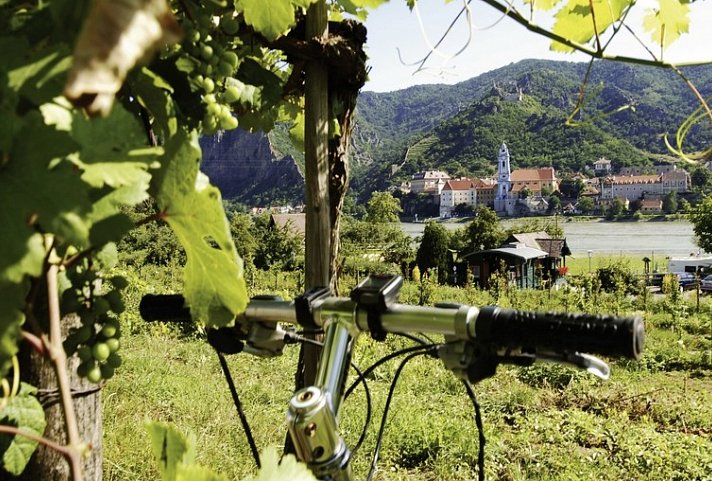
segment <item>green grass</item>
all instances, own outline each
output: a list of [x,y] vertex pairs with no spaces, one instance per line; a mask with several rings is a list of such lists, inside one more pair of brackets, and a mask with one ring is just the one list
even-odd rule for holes
[[[712,305],[704,298],[699,315],[681,299],[640,300],[601,293],[589,300],[574,292],[507,291],[496,295],[480,290],[437,287],[430,294],[430,303],[447,299],[476,304],[497,303],[525,309],[583,309],[592,312],[637,312],[645,316],[648,334],[647,351],[640,362],[620,361],[612,362],[613,378],[604,383],[580,371],[554,365],[538,365],[528,368],[500,367],[496,376],[475,386],[484,417],[487,479],[514,480],[633,479],[662,480],[712,479]],[[161,325],[144,326],[128,313],[131,326],[123,340],[124,364],[103,390],[105,479],[111,481],[158,479],[158,473],[143,424],[148,420],[168,421],[196,436],[198,461],[238,481],[254,471],[254,465],[215,354],[198,336],[181,337],[172,329]],[[404,371],[390,410],[376,480],[467,480],[476,478],[478,439],[471,406],[459,381],[434,358],[416,358]],[[297,347],[291,347],[279,358],[261,359],[242,354],[228,358],[259,447],[283,444],[285,433],[285,410],[291,394]],[[358,480],[366,475],[387,392],[398,364],[392,362],[378,370],[368,382],[374,397],[375,415],[366,442],[352,462]],[[353,445],[360,432],[364,416],[363,392],[357,390],[344,406],[340,427],[348,443]],[[363,335],[355,349],[354,362],[363,367],[408,342],[397,337],[378,344]],[[418,286],[405,284],[401,297],[402,302],[417,302],[420,294]]]

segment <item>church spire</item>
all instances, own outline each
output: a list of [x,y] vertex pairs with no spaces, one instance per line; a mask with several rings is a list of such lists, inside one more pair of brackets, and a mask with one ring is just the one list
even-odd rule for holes
[[495,212],[505,212],[507,209],[507,201],[511,187],[511,181],[510,158],[506,144],[503,142],[500,148],[497,161],[498,165],[497,188],[497,194],[495,200]]

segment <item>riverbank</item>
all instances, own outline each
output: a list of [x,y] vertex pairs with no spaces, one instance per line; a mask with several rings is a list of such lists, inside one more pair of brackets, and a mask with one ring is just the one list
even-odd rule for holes
[[[506,219],[502,221],[503,227],[507,228],[519,223],[537,219],[547,222],[554,222],[563,229],[572,257],[588,259],[589,250],[594,257],[616,256],[621,257],[629,256],[636,258],[648,257],[653,261],[652,268],[657,262],[664,266],[666,257],[684,257],[693,254],[703,254],[695,243],[695,238],[692,224],[687,219],[678,219],[662,221],[650,219],[638,222],[630,221],[610,221],[600,218],[591,218],[584,220],[568,221],[568,217],[558,217]],[[414,238],[421,236],[425,223],[400,223],[404,232]],[[464,228],[467,224],[459,222],[443,222],[442,225],[449,230]]]

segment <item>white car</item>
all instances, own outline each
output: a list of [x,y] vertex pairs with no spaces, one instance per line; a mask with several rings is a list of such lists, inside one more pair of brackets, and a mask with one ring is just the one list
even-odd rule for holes
[[701,280],[700,287],[702,291],[712,292],[712,273]]

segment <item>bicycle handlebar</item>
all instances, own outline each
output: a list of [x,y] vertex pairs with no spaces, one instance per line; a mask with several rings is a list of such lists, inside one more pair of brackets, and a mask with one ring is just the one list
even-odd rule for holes
[[[615,357],[640,358],[644,345],[644,327],[641,317],[608,316],[578,313],[532,312],[488,306],[481,308],[466,305],[441,307],[413,306],[404,304],[395,304],[379,316],[381,327],[385,332],[400,333],[423,332],[441,334],[467,341],[474,341],[499,349],[517,348],[555,352],[583,352]],[[354,327],[365,333],[369,330],[367,313],[348,298],[328,297],[315,303],[314,323],[322,327],[331,320],[351,321]],[[252,299],[245,312],[239,316],[238,322],[285,323],[297,324],[297,317],[294,301]],[[190,314],[181,295],[147,295],[142,300],[139,307],[141,316],[147,321],[190,321]]]

